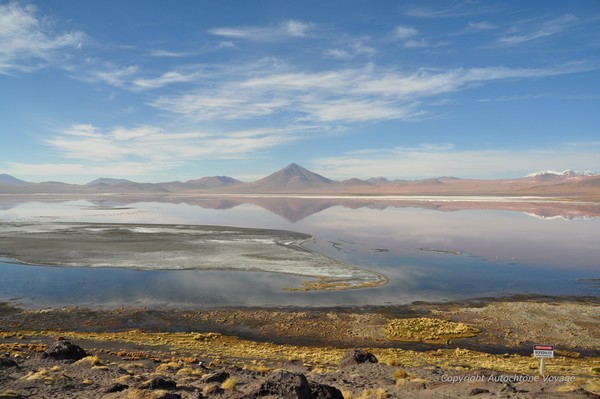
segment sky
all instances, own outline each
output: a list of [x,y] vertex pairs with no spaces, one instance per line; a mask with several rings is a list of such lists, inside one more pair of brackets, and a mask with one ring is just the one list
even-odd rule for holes
[[54,181],[85,183],[99,177],[124,178],[141,182],[185,181],[211,175],[226,175],[249,182],[294,162],[332,179],[377,177],[416,179],[449,176],[472,178],[512,178],[543,170],[600,171],[600,3],[596,0],[566,1],[370,1],[364,0],[148,1],[144,0],[112,1],[96,0],[0,1],[0,171],[28,181]]

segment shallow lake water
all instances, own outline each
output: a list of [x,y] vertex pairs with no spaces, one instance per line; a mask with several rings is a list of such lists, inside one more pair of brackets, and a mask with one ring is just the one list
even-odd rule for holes
[[114,200],[25,201],[5,198],[0,201],[0,222],[62,222],[213,225],[290,230],[313,235],[314,239],[305,244],[308,248],[365,269],[376,271],[388,277],[389,283],[381,287],[340,291],[289,292],[284,289],[301,286],[306,277],[278,273],[188,270],[133,270],[125,269],[34,266],[11,263],[8,259],[0,260],[0,301],[8,301],[27,307],[76,305],[85,306],[120,306],[124,305],[190,307],[278,305],[287,306],[318,306],[402,304],[417,301],[441,301],[518,294],[600,296],[600,219],[594,215],[539,217],[529,211],[501,209],[475,209],[471,206],[442,211],[437,207],[400,200],[388,201],[349,201],[297,198],[240,199],[196,198],[164,201]]

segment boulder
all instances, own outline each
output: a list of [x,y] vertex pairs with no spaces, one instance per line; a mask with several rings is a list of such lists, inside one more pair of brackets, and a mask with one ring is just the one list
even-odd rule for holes
[[18,364],[13,360],[9,358],[5,357],[1,357],[0,360],[0,368],[18,367]]
[[226,371],[218,371],[203,378],[203,381],[206,383],[216,382],[221,383],[228,379],[231,375]]
[[176,388],[176,383],[174,380],[160,376],[158,376],[153,378],[146,384],[145,385],[146,388],[154,390],[157,389],[162,389],[164,390],[169,389]]
[[67,340],[65,340],[56,342],[53,346],[43,353],[42,358],[51,358],[55,360],[72,360],[76,361],[88,356],[86,352],[80,347]]
[[312,399],[308,381],[304,375],[300,373],[294,373],[283,370],[276,370],[266,377],[267,379],[245,396],[248,398],[258,398],[268,396],[290,399]]
[[371,353],[365,351],[361,349],[352,349],[345,353],[340,362],[340,368],[348,367],[359,364],[370,363],[378,363],[378,359]]
[[109,393],[120,392],[124,390],[129,388],[129,386],[124,384],[119,383],[115,383],[107,389],[106,388],[105,393]]
[[309,385],[312,399],[344,399],[342,392],[338,389],[334,387],[324,384],[319,384],[314,382],[310,382]]
[[155,398],[158,399],[182,399],[181,395],[173,393],[165,393]]

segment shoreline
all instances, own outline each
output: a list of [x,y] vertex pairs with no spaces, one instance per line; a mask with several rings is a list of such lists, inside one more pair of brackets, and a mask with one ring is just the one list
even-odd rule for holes
[[[112,332],[140,328],[146,331],[179,332],[202,330],[235,336],[259,342],[276,342],[280,344],[352,347],[364,346],[422,351],[435,350],[452,346],[498,354],[503,353],[527,354],[536,341],[550,341],[565,350],[583,356],[600,357],[600,327],[600,297],[525,295],[513,295],[504,297],[487,297],[445,302],[416,302],[405,305],[320,306],[314,307],[290,306],[212,306],[199,308],[115,306],[106,307],[66,306],[60,307],[24,308],[9,302],[0,302],[0,319],[7,325],[17,325],[24,329],[43,330],[50,328],[60,319],[65,330],[88,332],[101,325],[98,331]],[[452,339],[448,341],[432,340],[394,341],[385,337],[384,328],[392,320],[417,318],[421,317],[465,323],[479,328],[482,332],[473,337]],[[292,327],[311,322],[312,328],[305,331]],[[561,312],[561,319],[551,326],[552,316]],[[556,334],[569,330],[573,333],[561,337]],[[518,320],[517,316],[524,319],[519,324],[507,322]],[[366,328],[356,327],[356,323],[364,323]],[[535,313],[547,317],[534,319]],[[576,331],[579,337],[572,337]]]
[[314,238],[307,234],[284,230],[207,225],[123,223],[46,222],[40,223],[2,222],[0,233],[0,257],[11,260],[20,265],[91,268],[115,268],[129,270],[151,270],[155,271],[176,270],[254,271],[303,277],[307,279],[298,287],[284,288],[291,291],[336,290],[362,289],[386,285],[389,280],[383,274],[356,266],[309,249],[303,243]]

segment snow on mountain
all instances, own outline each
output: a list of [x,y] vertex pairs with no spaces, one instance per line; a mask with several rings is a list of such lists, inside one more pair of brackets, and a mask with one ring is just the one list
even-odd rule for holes
[[571,170],[566,170],[562,172],[555,171],[551,170],[544,170],[546,171],[541,171],[526,175],[525,178],[554,177],[565,177],[588,176],[595,176],[599,173],[592,171],[584,171],[580,172]]

